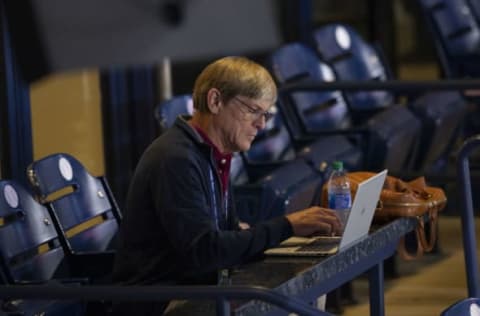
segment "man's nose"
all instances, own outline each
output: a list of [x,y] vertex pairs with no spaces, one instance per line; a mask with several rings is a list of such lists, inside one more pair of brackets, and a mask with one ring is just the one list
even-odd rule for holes
[[257,130],[261,130],[265,128],[266,126],[266,121],[264,115],[261,115],[255,122],[255,128],[256,126]]

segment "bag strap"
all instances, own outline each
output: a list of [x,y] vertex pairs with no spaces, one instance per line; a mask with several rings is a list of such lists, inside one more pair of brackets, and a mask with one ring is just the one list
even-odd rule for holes
[[406,249],[405,242],[405,236],[402,236],[399,242],[398,246],[397,251],[401,258],[405,260],[414,260],[420,258],[423,254],[424,251],[421,243],[420,240],[419,226],[417,224],[417,228],[415,229],[415,233],[417,241],[416,253],[412,254]]
[[406,248],[405,243],[405,237],[401,237],[397,250],[398,254],[405,260],[412,260],[417,259],[422,256],[424,252],[428,252],[432,251],[435,246],[437,235],[438,208],[433,208],[429,211],[429,215],[430,231],[428,241],[427,240],[425,230],[425,224],[423,219],[421,216],[416,218],[418,222],[415,229],[415,233],[417,242],[417,246],[415,254],[410,253]]
[[420,236],[420,243],[421,243],[424,250],[424,251],[428,252],[432,251],[435,245],[437,236],[437,225],[438,215],[437,208],[433,208],[429,210],[429,214],[430,232],[428,242],[425,233],[424,224],[423,220],[421,220],[422,226]]

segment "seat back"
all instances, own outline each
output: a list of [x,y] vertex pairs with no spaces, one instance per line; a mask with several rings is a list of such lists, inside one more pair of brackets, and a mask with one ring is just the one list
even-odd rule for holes
[[[335,23],[326,25],[317,29],[312,32],[313,45],[320,57],[334,69],[338,80],[351,81],[385,81],[388,77],[388,68],[383,64],[379,54],[373,45],[368,44],[352,27],[344,24]],[[388,91],[354,91],[345,93],[349,105],[355,116],[367,116],[368,112],[373,113],[394,103],[394,95]]]
[[[64,251],[60,243],[59,237],[52,220],[46,207],[35,200],[33,195],[22,185],[16,181],[2,179],[0,185],[0,282],[4,284],[34,284],[45,283],[58,277],[61,282],[78,284],[78,281],[67,279],[70,271],[64,263]],[[84,303],[78,301],[24,300],[4,298],[1,303],[0,314],[4,315],[66,315],[79,316],[84,315],[86,307]]]
[[31,193],[18,182],[11,180],[0,180],[0,258],[2,269],[3,282],[11,284],[28,281],[46,281],[52,279],[57,272],[64,259],[64,252],[60,244],[56,229],[46,207],[36,201]]
[[342,161],[344,166],[345,170],[354,171],[362,170],[366,164],[364,160],[364,152],[359,148],[359,144],[342,135],[329,135],[331,136],[321,138],[311,143],[300,150],[297,154],[298,157],[303,159],[318,172],[329,174],[330,172],[330,166],[333,161]]
[[[289,94],[287,98],[282,98],[279,103],[283,112],[290,130],[294,139],[301,138],[306,134],[346,128],[351,124],[347,106],[342,94],[338,91],[317,91],[309,92],[296,92]],[[298,43],[289,43],[275,50],[270,56],[268,66],[274,78],[280,86],[290,83],[299,83],[309,81],[314,81],[327,82],[335,80],[335,75],[331,69],[327,64],[320,62],[314,51],[305,45]]]
[[479,28],[472,11],[466,0],[420,0],[421,5],[428,13],[437,31],[438,39],[441,41],[450,56],[464,56],[473,53],[478,53],[480,40],[480,33]]
[[420,0],[421,8],[428,26],[432,33],[435,46],[444,72],[446,77],[451,78],[470,76],[476,76],[480,74],[480,66],[478,60],[478,55],[480,52],[480,28],[478,23],[471,8],[465,0]]
[[304,160],[295,160],[284,164],[256,182],[246,185],[238,186],[234,186],[235,199],[237,214],[242,221],[252,224],[306,208],[314,204],[320,187],[323,183],[324,179],[323,175],[314,170]]
[[421,129],[421,121],[405,106],[399,105],[395,105],[375,115],[366,122],[367,127],[369,131],[369,144],[367,156],[367,169],[371,170],[388,169],[393,173],[402,172],[406,170],[411,170],[413,163],[418,151],[418,140]]
[[178,115],[183,115],[187,114],[192,115],[194,111],[193,104],[192,96],[189,94],[185,94],[183,95],[179,95],[172,98],[161,103],[155,107],[154,114],[156,120],[160,130],[160,133],[162,133],[167,129],[172,126],[174,122]]
[[467,0],[467,2],[469,5],[476,21],[480,26],[480,2],[476,0]]
[[56,222],[64,238],[68,253],[83,251],[105,251],[114,240],[121,218],[121,214],[105,178],[92,176],[77,159],[70,155],[63,153],[58,153],[47,156],[32,163],[27,170],[29,181],[40,201],[47,204],[53,212],[53,218]]
[[292,142],[286,126],[282,117],[280,114],[276,105],[275,105],[269,110],[275,114],[271,120],[267,122],[265,128],[259,131],[256,137],[252,143],[250,149],[244,153],[247,160],[247,164],[262,162],[287,161],[293,159],[295,155]]
[[414,168],[419,171],[423,171],[427,168],[440,170],[444,168],[448,162],[449,156],[458,140],[461,135],[461,130],[467,111],[467,103],[463,96],[457,91],[441,91],[427,93],[419,97],[408,106],[422,121],[421,136],[419,139],[419,148],[417,157],[415,159]]

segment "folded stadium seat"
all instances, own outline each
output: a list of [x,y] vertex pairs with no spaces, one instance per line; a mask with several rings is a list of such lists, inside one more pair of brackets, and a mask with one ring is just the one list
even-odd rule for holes
[[467,2],[469,5],[472,13],[479,26],[480,24],[480,2],[476,0],[467,0]]
[[478,9],[478,3],[470,7],[466,0],[419,0],[423,15],[428,28],[431,34],[444,76],[447,78],[460,78],[469,77],[478,78],[480,75],[480,62],[478,58],[480,51],[480,26],[474,15]]
[[69,154],[61,153],[56,153],[35,161],[28,166],[27,173],[29,181],[38,199],[48,207],[55,225],[59,233],[61,242],[68,259],[79,253],[84,262],[76,260],[70,263],[76,274],[83,273],[87,276],[96,277],[108,276],[111,272],[117,231],[121,218],[120,212],[106,180],[103,176],[96,177],[91,175],[78,160]]
[[[467,104],[461,94],[457,91],[442,91],[430,92],[418,91],[407,106],[420,120],[422,124],[417,155],[412,158],[412,168],[417,171],[424,171],[430,166],[437,164],[437,168],[444,165],[450,153],[452,145],[459,136],[466,112]],[[343,24],[334,23],[319,28],[313,32],[313,41],[317,51],[322,58],[331,64],[339,80],[359,81],[372,80],[377,81],[391,79],[391,72],[378,49],[364,40],[352,27]],[[365,110],[381,109],[395,105],[396,91],[365,91],[363,92],[346,92],[350,107],[354,113]]]
[[442,171],[447,170],[449,159],[456,149],[455,146],[462,136],[467,112],[468,104],[462,94],[457,91],[446,91],[448,92],[427,93],[411,101],[408,106],[422,122],[422,130],[419,147],[418,154],[414,162],[414,167],[417,172],[437,173]]
[[[69,278],[69,272],[64,261],[64,252],[60,244],[59,237],[46,207],[37,202],[31,193],[18,182],[11,180],[0,180],[0,282],[4,284],[21,285],[34,285],[49,284],[54,282],[72,285],[80,285],[82,280]],[[4,299],[0,306],[0,315],[84,315],[85,307],[82,302],[37,300],[10,300]]]
[[[392,172],[402,171],[409,164],[412,154],[416,149],[420,123],[416,117],[404,107],[388,107],[384,110],[374,115],[367,121],[358,125],[352,124],[351,116],[342,93],[338,91],[325,91],[320,89],[313,91],[295,91],[281,94],[279,104],[294,139],[298,138],[325,137],[329,135],[341,135],[356,143],[363,152],[365,163],[361,169],[376,170],[387,168]],[[279,48],[272,53],[269,59],[269,67],[281,90],[283,85],[295,83],[335,81],[335,75],[331,68],[320,60],[313,49],[300,43],[289,43]]]
[[161,134],[172,125],[178,115],[185,114],[192,115],[194,110],[193,107],[193,102],[191,94],[184,94],[182,95],[178,95],[158,104],[154,109],[154,116],[157,122],[157,125]]
[[[337,24],[330,24],[314,30],[312,47],[314,47],[322,60],[331,66],[336,75],[337,80],[349,80],[382,81],[386,80],[390,75],[389,68],[384,66],[382,59],[383,55],[379,48],[372,45],[367,45],[353,29],[345,25]],[[357,123],[361,123],[374,114],[390,106],[395,103],[395,95],[387,91],[362,91],[346,91],[344,94],[347,100],[353,119]]]
[[[432,39],[442,72],[444,78],[478,78],[480,74],[480,37],[480,8],[477,0],[419,0],[419,2],[426,26],[432,36]],[[468,90],[463,92],[467,100],[473,104],[469,109],[464,129],[465,137],[477,134],[480,130],[480,121],[478,113],[480,104],[480,89]]]
[[315,172],[305,161],[300,160],[296,160],[285,164],[264,177],[253,183],[233,186],[236,209],[239,219],[252,225],[258,222],[303,209],[316,204],[320,188],[325,179],[325,174]]

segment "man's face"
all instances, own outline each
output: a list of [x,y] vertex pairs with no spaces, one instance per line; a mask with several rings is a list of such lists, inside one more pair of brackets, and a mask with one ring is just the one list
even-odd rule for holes
[[267,111],[272,105],[269,100],[256,99],[256,100],[244,96],[238,95],[223,104],[222,110],[216,118],[216,123],[219,128],[223,145],[226,152],[247,151],[250,147],[259,130],[264,128],[267,120],[271,118],[272,114]]

